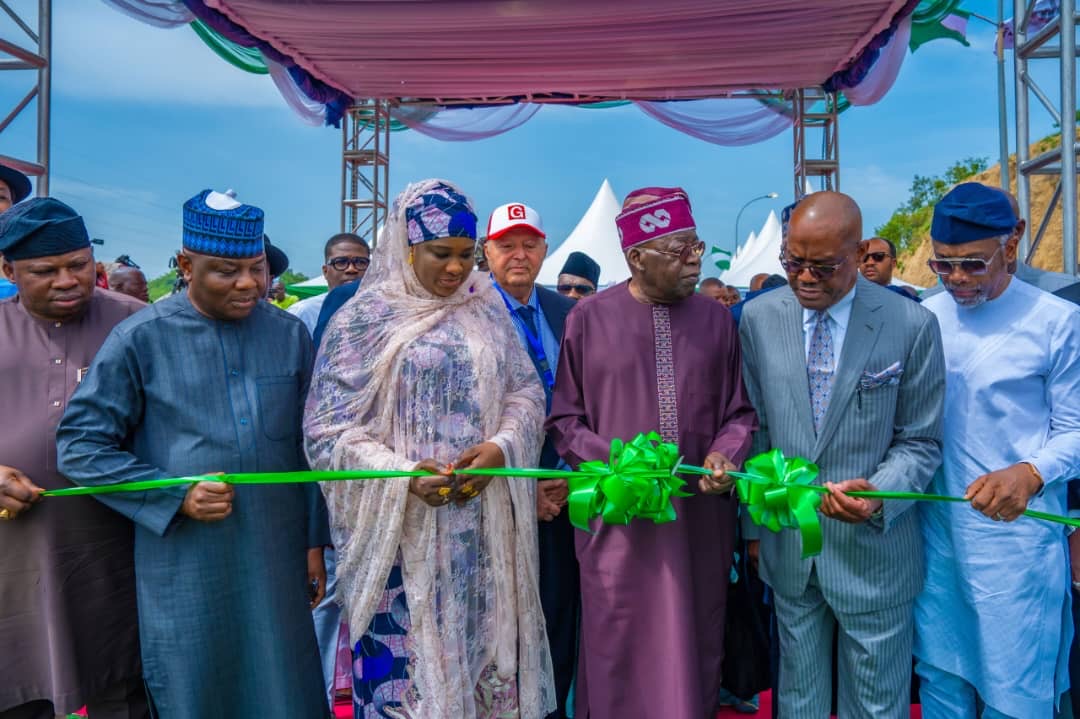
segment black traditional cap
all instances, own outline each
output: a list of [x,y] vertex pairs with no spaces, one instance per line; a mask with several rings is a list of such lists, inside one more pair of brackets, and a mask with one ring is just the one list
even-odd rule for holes
[[935,242],[951,245],[961,244],[1000,236],[1012,232],[1018,222],[1008,197],[1003,191],[976,182],[968,182],[956,186],[940,200],[934,209],[930,235]]
[[265,253],[269,267],[271,277],[275,278],[281,276],[288,269],[289,263],[289,259],[286,253],[272,244],[269,237],[264,234],[263,239],[265,247]]
[[11,199],[13,204],[20,202],[30,195],[31,191],[31,183],[28,177],[21,172],[11,167],[0,164],[0,180],[8,186],[12,195]]
[[90,247],[90,239],[83,220],[71,207],[52,197],[31,199],[15,205],[0,214],[0,252],[11,261],[58,255]]
[[578,251],[573,251],[567,258],[559,274],[570,274],[587,279],[594,285],[598,286],[601,269],[598,263],[586,254]]

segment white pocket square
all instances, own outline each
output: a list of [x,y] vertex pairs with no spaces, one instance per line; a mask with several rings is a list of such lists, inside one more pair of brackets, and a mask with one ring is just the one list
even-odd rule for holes
[[859,386],[860,390],[868,390],[880,387],[899,384],[903,371],[903,367],[899,361],[878,372],[864,371],[860,377]]

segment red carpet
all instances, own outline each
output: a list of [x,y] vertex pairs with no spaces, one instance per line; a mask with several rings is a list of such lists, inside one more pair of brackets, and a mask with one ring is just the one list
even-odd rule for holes
[[[732,719],[736,717],[756,717],[759,719],[769,719],[772,715],[772,709],[771,692],[765,691],[759,697],[759,711],[755,714],[740,714],[730,708],[722,708],[717,715],[717,719]],[[911,715],[912,719],[922,719],[921,708],[917,705],[912,705],[911,710]]]
[[[733,719],[739,717],[756,717],[760,719],[768,719],[772,714],[771,692],[763,692],[760,696],[760,705],[757,714],[740,714],[729,708],[723,708],[717,715],[717,719]],[[336,719],[352,719],[352,707],[350,702],[339,702],[336,707]],[[912,706],[911,719],[921,719],[921,711],[919,706]]]

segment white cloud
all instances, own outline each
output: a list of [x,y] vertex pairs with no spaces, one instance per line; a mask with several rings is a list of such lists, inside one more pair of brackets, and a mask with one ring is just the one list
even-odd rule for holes
[[199,105],[261,107],[286,107],[269,76],[247,73],[228,64],[203,43],[189,27],[163,29],[144,24],[102,3],[88,0],[56,0],[53,11],[54,92],[91,99],[140,101],[168,105]]

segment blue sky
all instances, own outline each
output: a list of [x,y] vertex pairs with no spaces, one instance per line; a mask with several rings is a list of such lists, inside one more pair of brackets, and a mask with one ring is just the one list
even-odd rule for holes
[[[98,256],[109,259],[127,252],[153,276],[161,273],[179,244],[180,206],[204,187],[236,189],[241,199],[266,209],[268,235],[288,252],[293,267],[310,275],[319,272],[322,242],[339,228],[341,131],[305,125],[285,106],[269,77],[245,74],[221,61],[187,28],[165,30],[143,25],[95,0],[54,0],[53,163],[52,193],[84,214],[92,235],[107,240]],[[659,124],[631,106],[603,111],[546,106],[525,126],[491,139],[465,143],[439,142],[410,131],[392,135],[390,184],[395,195],[407,182],[436,175],[457,181],[474,199],[481,215],[503,202],[524,201],[542,212],[553,249],[570,232],[606,177],[620,198],[639,185],[681,185],[689,191],[702,238],[719,247],[734,248],[734,216],[746,200],[775,190],[781,198],[756,203],[745,211],[739,226],[744,237],[793,197],[791,132],[752,146],[732,148],[707,144]],[[894,89],[877,105],[846,111],[840,122],[841,187],[863,207],[866,235],[904,201],[914,174],[939,174],[954,161],[969,156],[998,157],[993,28],[972,18],[968,46],[939,40],[908,56]],[[0,154],[34,157],[32,111],[0,135]],[[0,100],[4,114],[33,83],[28,73],[0,72]],[[1034,71],[1052,97],[1058,96],[1056,75],[1049,64]],[[1033,138],[1051,132],[1051,119],[1040,110],[1033,110]],[[997,3],[992,0],[966,0],[964,8],[995,17]],[[1,37],[17,38],[5,15],[0,20]],[[23,10],[38,3],[18,0],[11,4]]]

